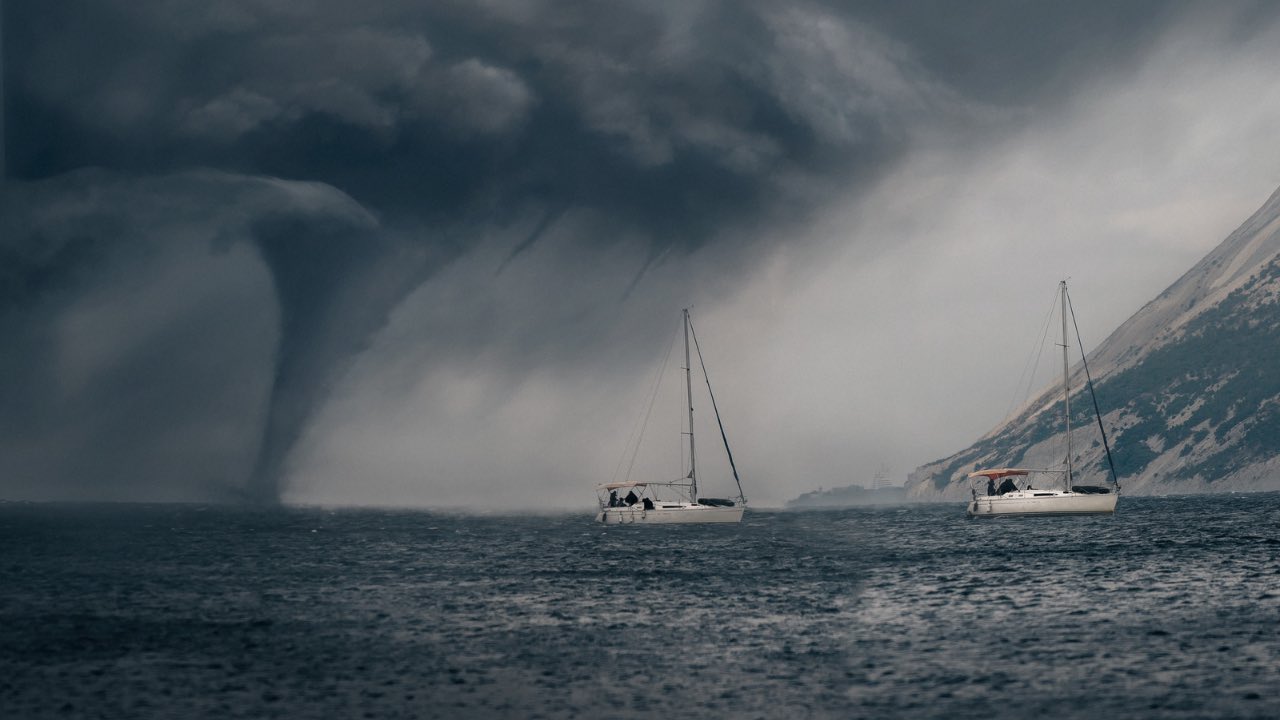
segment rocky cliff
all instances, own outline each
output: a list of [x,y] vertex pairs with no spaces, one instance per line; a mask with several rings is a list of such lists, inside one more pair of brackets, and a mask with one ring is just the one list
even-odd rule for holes
[[[1182,277],[1123,324],[1089,356],[1089,366],[1122,487],[1126,495],[1231,491],[1280,490],[1280,189],[1255,214]],[[1055,385],[967,449],[914,470],[906,484],[910,498],[941,499],[968,497],[970,484],[965,475],[977,466],[1056,467],[1065,459],[1060,387]],[[1100,484],[1106,480],[1106,460],[1081,366],[1071,372],[1073,444],[1077,483]]]

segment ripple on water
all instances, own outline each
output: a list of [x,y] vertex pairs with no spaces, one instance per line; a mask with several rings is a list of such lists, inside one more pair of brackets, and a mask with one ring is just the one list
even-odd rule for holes
[[17,717],[167,715],[197,717],[649,717],[948,717],[1259,717],[1280,716],[1273,685],[1280,655],[1280,495],[1237,498],[1126,499],[1116,516],[975,522],[950,505],[839,511],[749,512],[741,527],[599,527],[586,515],[525,518],[383,511],[249,510],[228,508],[0,506],[0,561],[6,588],[0,599],[0,704]]

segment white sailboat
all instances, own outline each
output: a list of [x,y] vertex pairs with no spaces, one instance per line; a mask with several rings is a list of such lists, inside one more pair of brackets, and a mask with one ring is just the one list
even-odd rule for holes
[[[1063,408],[1065,421],[1066,453],[1063,469],[997,468],[976,470],[967,476],[972,479],[983,478],[987,480],[985,495],[980,495],[976,488],[970,490],[972,498],[967,509],[968,515],[975,517],[993,517],[1017,515],[1073,515],[1114,513],[1118,501],[1119,485],[1117,480],[1114,492],[1107,487],[1073,485],[1068,347],[1068,298],[1066,280],[1060,282],[1063,361]],[[1049,487],[1035,488],[1032,477],[1048,477]],[[1102,438],[1110,464],[1110,452],[1103,429]],[[1026,478],[1021,487],[1015,478]],[[1112,464],[1111,471],[1114,479],[1116,473]],[[1088,378],[1087,359],[1084,370]],[[1053,476],[1061,477],[1060,484]]]
[[[627,480],[597,485],[599,509],[595,520],[608,524],[736,523],[741,521],[746,505],[746,501],[711,388],[699,347],[697,352],[728,459],[738,490],[736,499],[699,497],[693,419],[693,399],[691,375],[690,335],[693,328],[687,307],[683,312],[686,400],[689,422],[688,433],[689,468],[686,476],[670,481],[635,481]],[[694,333],[694,347],[698,343]]]

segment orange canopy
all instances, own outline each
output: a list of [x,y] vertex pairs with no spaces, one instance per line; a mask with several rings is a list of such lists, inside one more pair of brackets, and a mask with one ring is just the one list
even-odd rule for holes
[[613,490],[625,488],[646,487],[649,483],[645,482],[631,482],[616,482],[598,485],[599,488],[610,490]]
[[1028,475],[1032,471],[1028,469],[1014,468],[999,468],[997,469],[987,469],[979,470],[969,473],[968,477],[972,478],[974,477],[983,476],[993,480],[998,480],[1005,477],[1012,476],[1023,476]]

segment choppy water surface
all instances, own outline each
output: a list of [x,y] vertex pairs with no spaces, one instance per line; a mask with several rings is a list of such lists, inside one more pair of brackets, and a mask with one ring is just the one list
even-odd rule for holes
[[586,515],[523,518],[378,511],[272,510],[183,506],[0,506],[0,715],[7,717],[937,717],[1278,717],[1280,706],[1280,494],[1157,499],[1124,498],[1115,517],[968,520],[961,504],[839,511],[749,512],[742,526],[599,527]]

